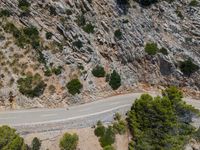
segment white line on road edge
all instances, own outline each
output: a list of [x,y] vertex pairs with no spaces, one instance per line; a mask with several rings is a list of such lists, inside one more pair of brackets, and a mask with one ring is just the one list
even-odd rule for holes
[[44,124],[53,123],[63,122],[67,121],[72,120],[83,118],[89,117],[101,114],[108,112],[112,112],[111,111],[126,107],[133,105],[131,104],[127,104],[125,105],[119,106],[111,109],[99,112],[94,113],[92,114],[88,114],[74,117],[63,119],[55,120],[40,122],[31,123],[15,124],[10,124],[15,127],[20,126],[36,125]]

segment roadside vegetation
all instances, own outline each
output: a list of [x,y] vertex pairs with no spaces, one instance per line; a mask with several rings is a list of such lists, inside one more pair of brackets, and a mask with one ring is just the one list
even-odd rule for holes
[[25,143],[24,142],[23,138],[18,135],[20,134],[17,134],[16,130],[11,128],[7,126],[1,126],[0,129],[0,149],[3,150],[27,150],[27,147]]
[[162,92],[162,97],[157,97],[153,98],[153,97],[147,94],[142,95],[140,98],[136,100],[128,114],[127,120],[129,125],[130,131],[133,137],[132,141],[129,145],[129,150],[136,149],[141,149],[145,150],[152,149],[172,149],[170,150],[182,149],[186,143],[191,137],[195,132],[195,128],[190,124],[193,116],[198,115],[198,111],[191,106],[186,104],[182,99],[183,97],[182,92],[175,87],[170,87]]
[[125,121],[126,120],[123,120],[120,114],[116,113],[114,119],[115,117],[113,124],[106,127],[103,125],[101,121],[98,121],[97,124],[96,129],[95,127],[94,133],[98,138],[99,136],[99,140],[100,144],[104,150],[114,150],[113,144],[115,143],[115,138],[116,134],[121,134],[121,135],[126,133],[127,129],[127,125]]
[[78,139],[79,139],[77,134],[73,134],[65,133],[61,139],[60,140],[60,145],[59,143],[60,150],[76,150],[78,143]]
[[40,150],[41,144],[40,138],[39,140],[36,136],[32,141],[31,146],[31,150]]

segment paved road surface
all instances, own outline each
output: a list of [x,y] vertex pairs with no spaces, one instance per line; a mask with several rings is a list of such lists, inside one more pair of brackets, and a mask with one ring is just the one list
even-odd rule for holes
[[[0,126],[5,124],[17,128],[19,132],[24,132],[22,133],[51,130],[56,130],[66,128],[76,128],[87,127],[95,124],[97,120],[102,120],[103,122],[107,122],[111,121],[114,113],[118,111],[124,114],[128,110],[136,98],[137,98],[143,93],[130,93],[132,94],[120,95],[116,96],[97,101],[77,106],[73,106],[68,109],[61,108],[55,109],[36,109],[28,110],[14,111],[10,111],[0,112]],[[186,102],[200,109],[200,101],[190,99],[186,99]]]

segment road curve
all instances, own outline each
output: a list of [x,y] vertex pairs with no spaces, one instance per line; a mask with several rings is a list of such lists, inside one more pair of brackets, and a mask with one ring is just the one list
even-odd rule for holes
[[[140,97],[141,93],[132,93],[130,94],[120,95],[112,97],[107,98],[89,103],[81,105],[69,107],[69,109],[60,108],[56,109],[33,109],[29,110],[11,111],[0,112],[0,125],[8,125],[16,128],[20,132],[24,133],[33,132],[40,132],[48,130],[57,130],[69,128],[78,128],[91,126],[95,124],[99,120],[104,122],[108,122],[112,121],[113,115],[115,112],[119,112],[124,113],[129,109],[136,98]],[[200,101],[194,100],[188,98],[184,100],[190,104],[191,104],[200,110]],[[150,95],[155,95],[154,93]]]

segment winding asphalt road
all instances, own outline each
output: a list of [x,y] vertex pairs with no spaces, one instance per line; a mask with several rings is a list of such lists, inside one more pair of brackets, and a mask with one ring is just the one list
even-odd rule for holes
[[[95,124],[99,120],[104,122],[108,122],[112,121],[113,115],[115,112],[119,112],[124,113],[130,108],[135,99],[139,97],[142,93],[132,93],[130,94],[120,95],[112,97],[107,98],[93,102],[77,106],[73,106],[68,108],[69,109],[64,108],[52,109],[34,109],[28,110],[12,111],[8,111],[0,112],[0,125],[8,125],[16,128],[20,132],[24,133],[51,130],[59,130],[65,128],[76,128],[87,127]],[[200,109],[200,101],[195,100],[187,98],[185,101],[199,109]],[[154,93],[150,95],[155,95]]]

